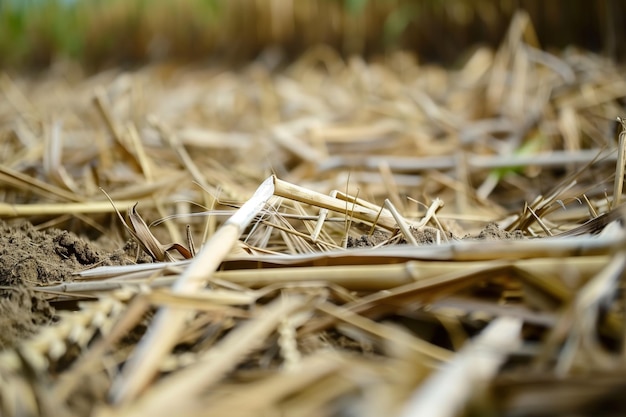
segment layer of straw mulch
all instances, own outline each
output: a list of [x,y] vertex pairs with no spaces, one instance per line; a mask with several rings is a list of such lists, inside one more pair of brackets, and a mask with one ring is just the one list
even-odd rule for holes
[[3,193],[2,316],[22,318],[3,322],[3,348],[0,354],[0,408],[2,415],[130,415],[448,416],[472,413],[518,416],[567,415],[616,415],[624,412],[620,394],[626,378],[623,281],[626,259],[621,200],[624,157],[616,141],[626,97],[626,76],[615,65],[587,52],[570,50],[554,55],[541,50],[525,15],[514,18],[507,39],[496,52],[480,48],[457,71],[421,65],[409,54],[397,53],[369,63],[355,57],[344,61],[328,48],[314,48],[295,62],[275,68],[271,53],[237,71],[221,68],[158,66],[130,72],[112,71],[86,78],[72,66],[59,66],[40,79],[3,76],[0,80],[0,178]]

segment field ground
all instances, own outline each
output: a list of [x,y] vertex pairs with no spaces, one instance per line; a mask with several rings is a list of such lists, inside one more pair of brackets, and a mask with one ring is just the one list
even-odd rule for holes
[[291,63],[273,48],[240,69],[202,65],[155,64],[130,71],[113,69],[88,76],[71,63],[60,62],[43,75],[28,76],[0,75],[0,242],[0,415],[301,416],[394,415],[611,416],[626,413],[620,393],[626,381],[623,276],[626,265],[622,196],[624,158],[621,116],[626,116],[626,72],[615,63],[587,51],[572,49],[550,54],[537,45],[526,15],[515,16],[505,40],[497,50],[478,48],[456,70],[421,64],[411,53],[395,52],[378,59],[343,58],[329,47],[315,47]]

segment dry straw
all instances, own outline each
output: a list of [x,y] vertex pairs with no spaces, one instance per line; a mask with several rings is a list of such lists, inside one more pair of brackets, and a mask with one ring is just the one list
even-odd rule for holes
[[[530,403],[551,415],[565,406],[548,395],[561,388],[575,392],[580,375],[597,376],[605,384],[580,400],[579,410],[597,410],[599,398],[612,400],[619,391],[625,354],[623,278],[625,235],[622,226],[623,132],[616,147],[613,132],[626,92],[624,72],[596,55],[571,49],[557,55],[541,50],[527,15],[519,13],[498,51],[479,48],[455,71],[420,63],[408,53],[398,52],[370,62],[358,57],[344,59],[327,47],[313,48],[298,60],[274,71],[263,58],[239,69],[154,65],[128,72],[115,70],[68,82],[70,71],[38,78],[0,77],[0,215],[11,223],[27,219],[44,228],[52,224],[86,234],[103,233],[119,247],[130,237],[140,249],[103,256],[102,261],[122,265],[87,265],[62,281],[28,287],[59,309],[58,321],[0,354],[0,414],[5,415],[138,415],[452,415],[459,413],[507,415]],[[541,393],[531,387],[538,381],[551,381]],[[14,259],[12,271],[29,263]],[[7,249],[7,257],[17,256],[18,246]]]

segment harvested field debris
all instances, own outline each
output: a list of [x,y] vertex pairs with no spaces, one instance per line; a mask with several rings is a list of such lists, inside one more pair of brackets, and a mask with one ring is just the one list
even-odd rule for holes
[[395,52],[378,59],[343,58],[329,47],[315,47],[293,62],[275,67],[260,59],[236,70],[227,67],[156,64],[129,71],[117,69],[88,76],[68,63],[38,77],[0,75],[0,205],[2,249],[0,253],[0,415],[77,416],[302,416],[607,415],[606,403],[621,413],[626,343],[623,277],[626,266],[623,195],[626,71],[604,57],[571,48],[555,54],[540,48],[526,13],[515,16],[499,49],[477,48],[457,70],[422,64],[410,53]]

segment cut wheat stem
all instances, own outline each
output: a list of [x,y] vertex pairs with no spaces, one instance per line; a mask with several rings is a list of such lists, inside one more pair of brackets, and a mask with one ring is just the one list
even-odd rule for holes
[[[111,398],[118,403],[130,401],[135,398],[146,386],[158,370],[159,362],[173,347],[188,315],[188,311],[166,307],[159,310],[151,326],[151,330],[138,345],[130,359],[125,365],[121,375],[115,380],[111,390]],[[202,287],[219,266],[234,245],[243,231],[256,215],[262,210],[274,193],[274,180],[271,176],[261,184],[251,199],[246,202],[207,242],[183,273],[172,286],[173,291],[179,293],[193,292]]]

